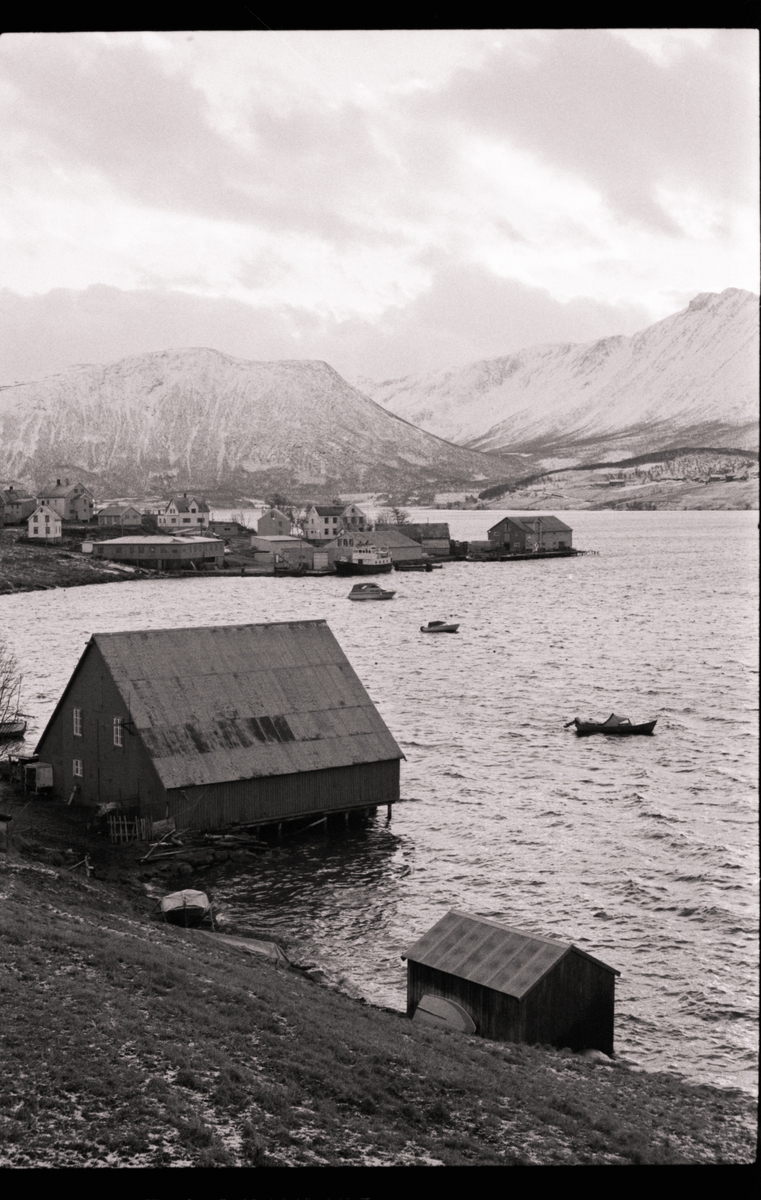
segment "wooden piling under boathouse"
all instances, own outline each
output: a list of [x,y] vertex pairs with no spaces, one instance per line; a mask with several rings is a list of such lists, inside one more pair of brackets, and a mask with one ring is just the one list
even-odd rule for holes
[[404,756],[325,621],[316,620],[202,628],[93,634],[38,744],[37,752],[52,764],[54,793],[66,797],[77,787],[77,802],[93,806],[115,802],[121,810],[154,821],[173,819],[177,828],[210,830],[232,824],[267,825],[390,806],[399,800],[399,762]]
[[424,994],[455,1002],[471,1017],[479,1035],[495,1040],[568,1047],[575,1050],[597,1049],[608,1055],[613,1054],[615,977],[621,974],[576,946],[517,930],[488,919],[451,910],[406,952],[408,968],[407,1015],[412,1018]]

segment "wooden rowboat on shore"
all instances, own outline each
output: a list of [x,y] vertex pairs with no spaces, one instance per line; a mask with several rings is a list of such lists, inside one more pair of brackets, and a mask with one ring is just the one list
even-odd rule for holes
[[188,928],[198,926],[211,911],[211,906],[206,894],[200,891],[190,889],[186,889],[167,895],[160,900],[160,909],[166,921],[172,924]]

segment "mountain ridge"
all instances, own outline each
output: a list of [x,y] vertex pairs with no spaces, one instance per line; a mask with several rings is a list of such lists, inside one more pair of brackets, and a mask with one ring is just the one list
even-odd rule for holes
[[35,482],[64,468],[101,481],[104,487],[130,490],[188,485],[209,490],[219,486],[321,492],[340,490],[408,490],[419,480],[432,486],[485,483],[511,470],[508,460],[452,445],[438,435],[424,432],[356,390],[325,360],[244,360],[206,346],[129,356],[108,364],[78,364],[47,378],[0,388],[0,475]]
[[632,335],[614,335],[588,343],[541,343],[510,354],[417,376],[406,376],[376,385],[366,379],[356,381],[362,390],[390,410],[460,445],[496,453],[567,454],[578,457],[586,452],[637,453],[685,443],[758,446],[758,296],[731,287],[720,293],[698,293],[686,308]]

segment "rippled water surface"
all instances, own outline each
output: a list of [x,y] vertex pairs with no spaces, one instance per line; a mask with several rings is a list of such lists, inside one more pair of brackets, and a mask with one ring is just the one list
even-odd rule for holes
[[[671,1068],[694,1080],[755,1089],[757,1042],[758,880],[757,829],[757,513],[711,512],[565,513],[577,546],[600,550],[599,557],[504,564],[454,564],[431,574],[393,574],[396,598],[387,604],[350,604],[347,579],[183,579],[97,586],[0,598],[0,618],[26,676],[26,708],[35,714],[32,736],[43,729],[91,631],[325,617],[403,750],[401,803],[387,824],[384,810],[363,828],[304,834],[284,842],[239,875],[221,875],[210,889],[236,925],[280,934],[294,959],[319,963],[328,979],[374,1002],[405,1008],[404,949],[452,907],[575,943],[620,971],[616,1002],[616,1049],[647,1068]],[[659,718],[653,738],[579,739],[562,725],[574,716],[604,719],[613,709],[638,721]],[[482,538],[501,512],[415,514],[448,521],[456,538]],[[461,622],[458,636],[421,636],[419,624],[441,617]]]

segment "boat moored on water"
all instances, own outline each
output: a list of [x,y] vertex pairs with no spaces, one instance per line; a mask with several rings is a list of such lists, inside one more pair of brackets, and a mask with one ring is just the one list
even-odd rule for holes
[[576,717],[564,727],[568,728],[571,724],[575,726],[577,736],[587,736],[597,733],[620,736],[641,735],[648,735],[653,733],[657,718],[649,722],[633,725],[629,718],[616,716],[613,712],[605,722],[599,722],[581,721]]
[[388,549],[366,541],[347,548],[334,562],[335,569],[338,574],[351,575],[364,575],[390,572],[394,566]]
[[211,911],[211,906],[207,895],[199,890],[186,889],[163,897],[160,902],[160,909],[166,921],[172,924],[188,928],[197,927]]
[[389,600],[394,597],[395,591],[381,589],[378,584],[371,583],[355,584],[348,596],[348,599],[356,601],[383,600]]
[[426,633],[457,633],[459,628],[459,624],[449,623],[442,621],[431,621],[426,625],[420,627],[420,631]]

